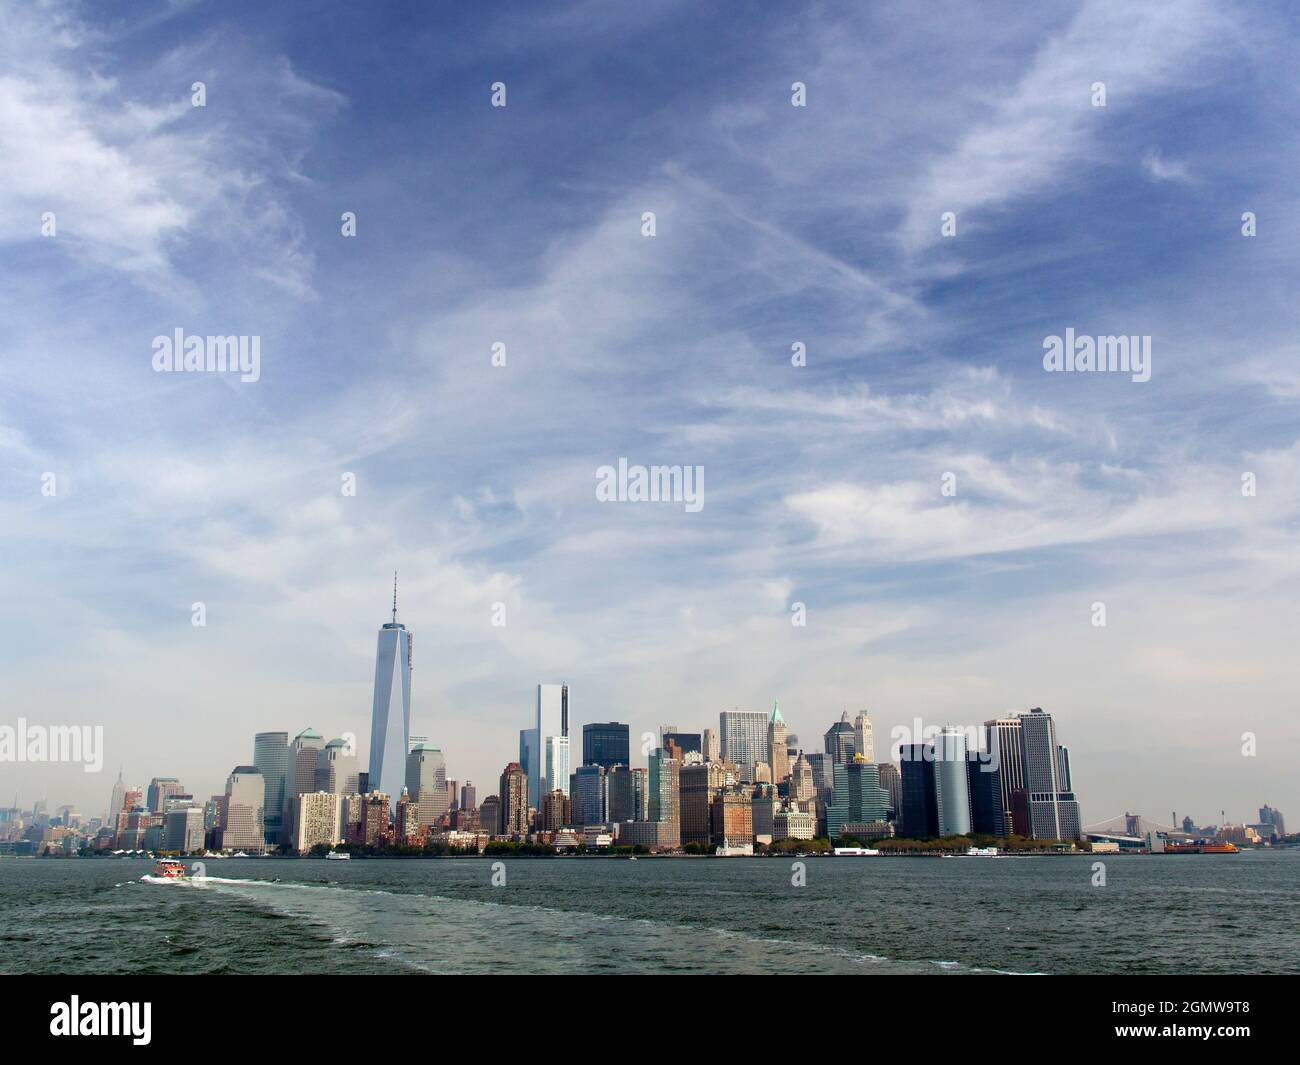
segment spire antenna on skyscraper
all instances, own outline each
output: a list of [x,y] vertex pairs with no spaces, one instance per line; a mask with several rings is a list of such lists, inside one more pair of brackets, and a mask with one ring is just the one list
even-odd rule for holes
[[395,569],[394,574],[394,588],[393,597],[392,620],[395,625],[397,621],[397,572]]

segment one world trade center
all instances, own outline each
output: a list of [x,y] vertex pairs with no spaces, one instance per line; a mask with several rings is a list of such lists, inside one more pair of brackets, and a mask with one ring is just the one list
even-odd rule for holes
[[410,734],[410,700],[412,635],[397,619],[397,594],[395,573],[392,618],[379,629],[375,673],[369,767],[369,789],[387,794],[394,805],[404,786]]

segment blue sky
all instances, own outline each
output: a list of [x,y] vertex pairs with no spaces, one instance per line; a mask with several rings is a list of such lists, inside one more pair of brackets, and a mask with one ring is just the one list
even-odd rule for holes
[[[415,632],[414,729],[445,749],[451,774],[492,792],[541,679],[569,682],[576,719],[705,727],[730,706],[768,708],[775,697],[809,751],[842,710],[871,712],[879,736],[910,721],[970,723],[1039,704],[1057,714],[1088,822],[1132,809],[1251,820],[1261,803],[1296,811],[1298,429],[1295,15],[1285,5],[597,4],[453,5],[8,5],[0,78],[0,529],[0,696],[9,719],[106,725],[107,760],[136,782],[167,773],[211,794],[264,728],[367,734],[375,637],[398,568],[403,619]],[[175,330],[262,337],[261,381],[152,372],[151,339]],[[1152,336],[1153,379],[1043,372],[1042,340],[1065,331]],[[594,471],[618,461],[704,466],[705,508],[598,503]],[[3,767],[12,790],[100,813],[112,783],[67,766]],[[357,237],[340,236],[341,212],[357,212]],[[192,82],[207,84],[207,107],[190,106]],[[942,212],[957,213],[957,236],[940,236]],[[807,107],[790,106],[793,81],[807,84]],[[507,83],[507,107],[489,106],[495,81]],[[807,344],[808,365],[790,366],[792,342]],[[58,496],[41,496],[42,473],[58,474]],[[807,627],[789,624],[792,603],[807,604]],[[1256,212],[1258,236],[1241,235],[1242,212]],[[43,212],[56,212],[57,237],[40,235]]]

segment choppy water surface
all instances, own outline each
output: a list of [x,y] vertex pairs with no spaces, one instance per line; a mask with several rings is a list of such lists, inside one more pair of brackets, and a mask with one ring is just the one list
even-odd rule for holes
[[504,887],[492,885],[492,860],[384,860],[230,859],[207,862],[208,879],[185,883],[144,883],[153,862],[117,859],[0,859],[0,973],[372,973],[426,971],[440,973],[991,973],[1279,973],[1300,971],[1300,853],[1251,852],[1233,856],[1106,856],[1106,887],[1093,887],[1092,857],[915,859],[901,858],[806,859],[806,886],[793,886],[790,859],[506,859]]

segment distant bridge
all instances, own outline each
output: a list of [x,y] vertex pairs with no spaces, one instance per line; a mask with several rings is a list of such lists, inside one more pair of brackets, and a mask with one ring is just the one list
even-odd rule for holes
[[1139,814],[1131,814],[1127,812],[1108,819],[1083,826],[1084,833],[1100,833],[1126,835],[1144,837],[1150,832],[1167,833],[1171,831],[1181,831],[1180,827],[1161,823]]

